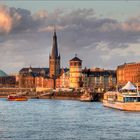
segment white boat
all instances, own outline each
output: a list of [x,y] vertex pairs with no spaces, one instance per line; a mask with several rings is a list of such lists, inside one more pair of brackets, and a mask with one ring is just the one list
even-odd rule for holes
[[128,82],[119,92],[113,91],[115,92],[111,91],[107,92],[104,94],[103,104],[104,106],[113,108],[126,111],[140,111],[140,95],[137,91],[137,88],[130,82]]

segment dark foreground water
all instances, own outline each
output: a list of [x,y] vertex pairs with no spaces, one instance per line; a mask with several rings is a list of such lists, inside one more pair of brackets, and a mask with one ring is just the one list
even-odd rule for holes
[[125,112],[117,110],[106,108],[102,106],[102,103],[88,103],[76,101],[50,100],[30,100],[26,102],[9,102],[4,99],[0,99],[0,140],[57,140],[95,140],[114,140],[118,139],[123,140],[140,140],[140,112]]

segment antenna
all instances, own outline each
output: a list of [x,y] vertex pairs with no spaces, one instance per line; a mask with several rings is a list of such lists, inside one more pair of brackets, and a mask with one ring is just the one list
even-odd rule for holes
[[76,52],[75,57],[77,57],[77,53]]

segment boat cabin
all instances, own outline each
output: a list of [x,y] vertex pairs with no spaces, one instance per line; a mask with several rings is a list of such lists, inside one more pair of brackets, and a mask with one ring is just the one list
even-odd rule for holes
[[117,102],[115,101],[120,102],[140,102],[140,95],[134,95],[126,94],[125,92],[125,94],[117,92],[108,92],[104,94],[104,100],[107,100],[111,102]]
[[125,96],[124,98],[124,102],[140,102],[140,96]]
[[134,85],[131,85],[133,84],[129,82],[119,91],[106,92],[104,95],[103,105],[107,107],[109,107],[122,110],[129,111],[140,111],[140,95]]

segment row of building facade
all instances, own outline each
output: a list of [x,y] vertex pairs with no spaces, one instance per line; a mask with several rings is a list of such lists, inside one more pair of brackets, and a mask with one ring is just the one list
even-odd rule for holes
[[110,90],[114,89],[118,86],[122,86],[124,85],[129,81],[130,81],[136,85],[140,86],[140,63],[126,63],[122,65],[118,66],[116,70],[105,70],[100,68],[88,69],[86,68],[82,69],[82,60],[77,57],[77,55],[69,61],[69,67],[67,68],[61,68],[60,61],[61,63],[61,57],[59,53],[58,52],[58,48],[56,31],[54,29],[53,41],[52,50],[49,56],[49,68],[32,68],[31,66],[27,68],[22,68],[16,76],[11,76],[3,75],[5,76],[0,76],[0,87],[11,87],[28,88],[41,90],[45,90],[49,88],[76,88],[74,89],[83,88],[89,88],[92,90],[101,90],[99,91]]
[[116,71],[111,70],[97,69],[92,70],[90,69],[82,69],[82,60],[77,57],[77,55],[69,61],[69,68],[61,68],[60,66],[61,58],[59,53],[58,52],[58,48],[56,32],[54,29],[53,41],[52,50],[50,55],[49,56],[49,68],[34,68],[30,67],[28,68],[24,68],[19,71],[19,87],[24,88],[35,88],[39,89],[52,88],[74,88],[76,89],[81,88],[100,89],[108,89],[115,86],[116,84]]

